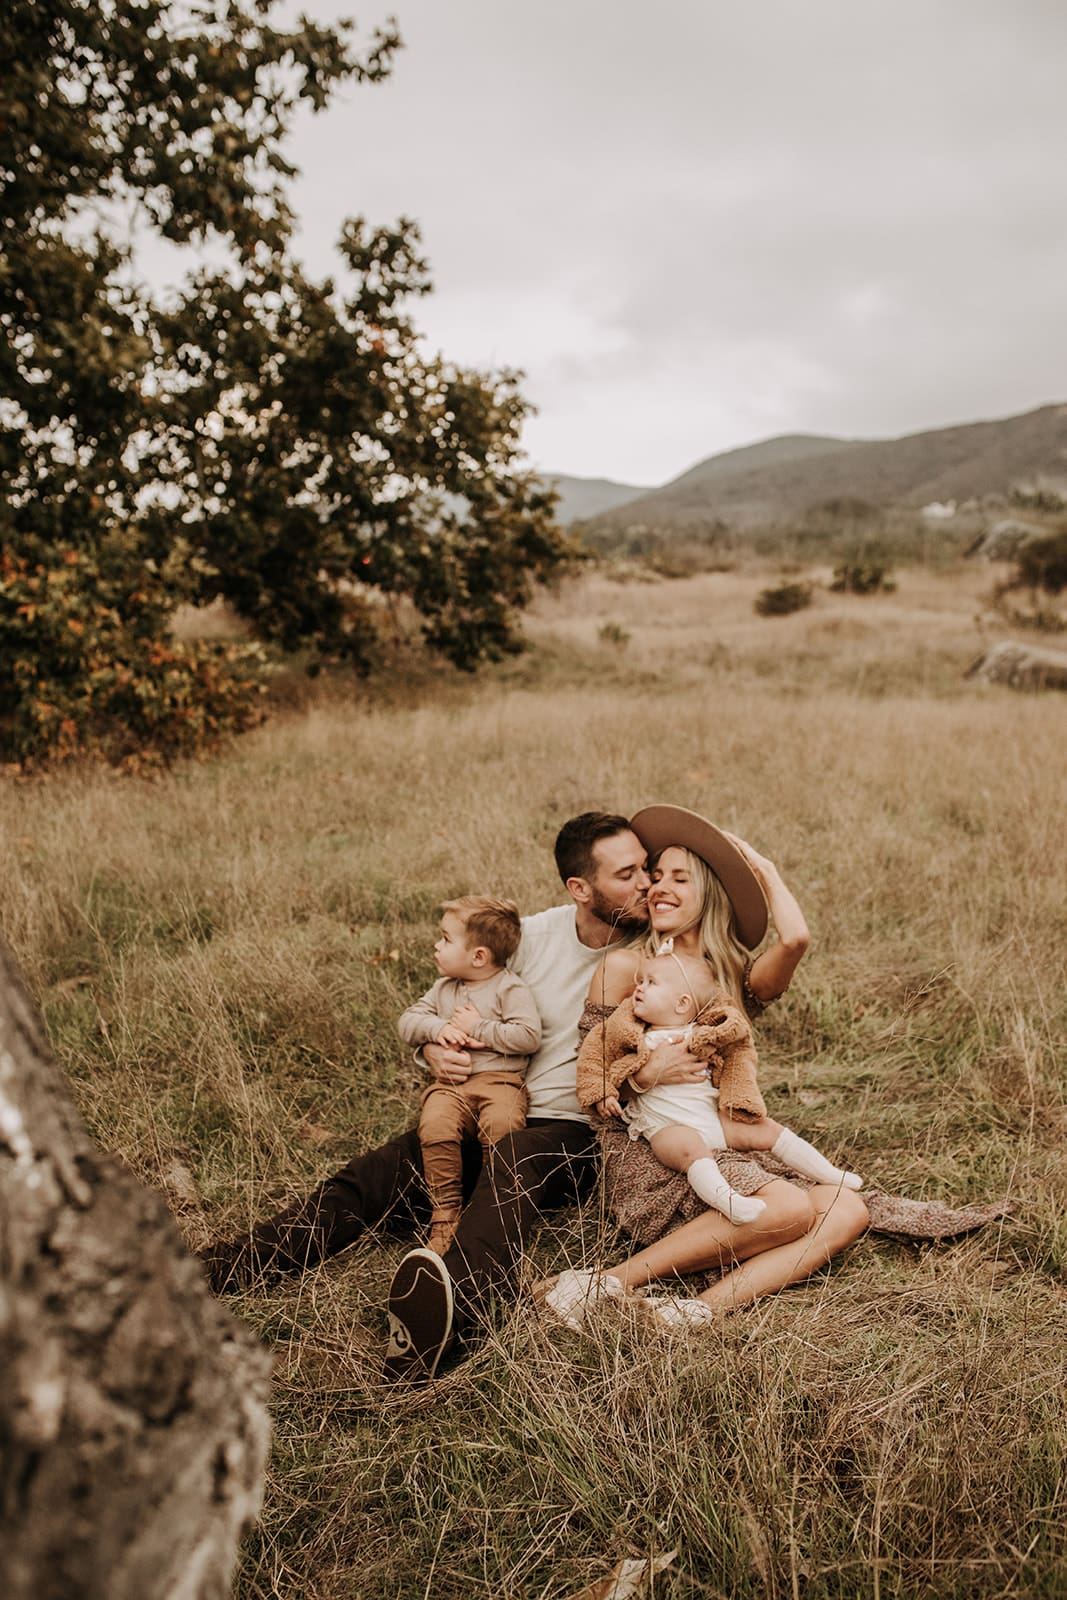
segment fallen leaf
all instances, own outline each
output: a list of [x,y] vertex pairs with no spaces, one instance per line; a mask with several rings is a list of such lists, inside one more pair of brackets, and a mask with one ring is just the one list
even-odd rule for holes
[[304,1142],[313,1145],[321,1145],[327,1143],[334,1137],[330,1129],[319,1124],[305,1119],[298,1125],[297,1132],[298,1137]]
[[92,984],[92,979],[88,976],[75,976],[57,982],[50,986],[49,994],[67,998],[81,988]]
[[199,1192],[194,1178],[189,1168],[177,1160],[172,1160],[168,1165],[163,1175],[165,1185],[172,1197],[182,1205],[200,1211],[202,1207]]
[[624,1558],[607,1577],[595,1582],[569,1598],[569,1600],[630,1600],[645,1583],[673,1562],[678,1550],[673,1550],[663,1556],[637,1559]]

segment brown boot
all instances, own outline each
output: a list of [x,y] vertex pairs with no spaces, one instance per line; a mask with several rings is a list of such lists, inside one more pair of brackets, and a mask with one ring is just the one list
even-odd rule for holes
[[432,1252],[443,1257],[451,1246],[458,1226],[460,1213],[454,1210],[435,1210],[431,1216],[431,1224],[426,1246]]

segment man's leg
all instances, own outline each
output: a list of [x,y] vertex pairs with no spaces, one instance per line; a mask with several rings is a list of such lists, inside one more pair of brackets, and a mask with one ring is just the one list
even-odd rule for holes
[[596,1180],[596,1144],[587,1124],[559,1119],[537,1119],[498,1142],[462,1214],[453,1246],[443,1259],[424,1249],[411,1251],[398,1265],[389,1296],[390,1341],[384,1368],[386,1379],[416,1381],[434,1376],[439,1361],[454,1337],[467,1337],[488,1312],[494,1294],[510,1287],[516,1266],[539,1218],[546,1212],[584,1195]]
[[246,1288],[255,1278],[301,1271],[348,1247],[368,1228],[388,1217],[406,1222],[425,1217],[428,1209],[420,1164],[418,1132],[412,1129],[386,1144],[357,1157],[318,1186],[306,1199],[253,1226],[248,1237],[214,1243],[200,1252],[211,1287],[219,1293]]
[[537,1119],[498,1142],[463,1213],[452,1249],[444,1259],[453,1283],[457,1333],[465,1333],[487,1309],[494,1293],[510,1287],[522,1252],[528,1247],[535,1225],[544,1214],[581,1198],[594,1184],[597,1168],[595,1139],[586,1123],[559,1119]]

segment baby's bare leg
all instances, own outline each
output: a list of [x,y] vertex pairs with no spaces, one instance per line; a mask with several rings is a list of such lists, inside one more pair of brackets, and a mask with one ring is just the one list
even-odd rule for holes
[[766,1117],[752,1124],[721,1116],[727,1149],[750,1151],[768,1151],[797,1173],[821,1184],[832,1184],[855,1190],[861,1189],[863,1180],[855,1173],[837,1167],[812,1145],[791,1130]]
[[653,1152],[662,1163],[675,1171],[684,1172],[691,1187],[707,1204],[714,1207],[736,1225],[756,1221],[765,1209],[765,1202],[757,1197],[741,1196],[732,1189],[723,1175],[700,1134],[682,1125],[673,1125],[653,1133],[649,1141]]

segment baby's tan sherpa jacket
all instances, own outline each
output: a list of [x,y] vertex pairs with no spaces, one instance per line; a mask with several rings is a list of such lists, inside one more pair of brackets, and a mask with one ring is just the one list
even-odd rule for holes
[[[757,1058],[750,1023],[742,1011],[722,996],[716,996],[702,1010],[702,1018],[685,1041],[690,1052],[711,1066],[711,1083],[720,1092],[719,1108],[724,1115],[743,1121],[757,1121],[767,1114],[756,1076]],[[594,1025],[581,1046],[577,1060],[576,1083],[578,1102],[585,1111],[620,1088],[647,1060],[651,1051],[645,1041],[646,1025],[634,1015],[632,998],[619,1005],[604,1022]]]

